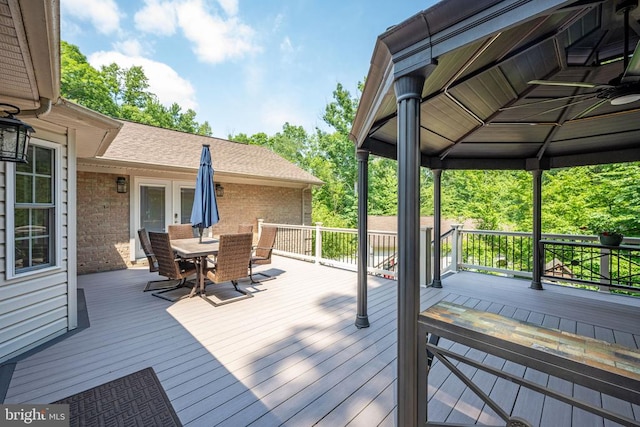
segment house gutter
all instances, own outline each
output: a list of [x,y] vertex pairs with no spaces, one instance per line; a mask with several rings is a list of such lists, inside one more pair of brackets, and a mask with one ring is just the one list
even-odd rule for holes
[[50,98],[40,97],[39,102],[40,106],[36,109],[26,110],[21,110],[20,116],[25,117],[31,117],[40,118],[50,113],[52,108],[52,102]]

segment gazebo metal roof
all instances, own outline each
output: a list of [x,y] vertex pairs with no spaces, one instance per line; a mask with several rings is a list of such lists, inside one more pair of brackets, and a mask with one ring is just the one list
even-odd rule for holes
[[[397,112],[393,83],[397,76],[415,72],[427,75],[421,94],[420,119],[420,136],[421,166],[440,169],[527,169],[533,167],[548,168],[640,160],[640,101],[614,106],[607,97],[616,97],[604,87],[549,86],[528,83],[535,80],[551,80],[577,83],[588,82],[607,84],[624,73],[625,31],[627,27],[627,53],[630,58],[640,39],[640,10],[633,1],[591,1],[445,0],[389,29],[378,38],[351,135],[358,147],[384,157],[396,158]],[[635,74],[634,81],[640,76],[640,50],[629,68]],[[628,26],[623,12],[626,4],[630,4]],[[640,85],[634,83],[628,90],[640,94]]]

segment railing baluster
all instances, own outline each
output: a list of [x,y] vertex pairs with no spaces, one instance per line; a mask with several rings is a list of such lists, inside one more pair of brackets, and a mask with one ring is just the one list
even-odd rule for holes
[[[634,291],[640,294],[640,247],[608,248],[609,261],[601,265],[600,245],[588,244],[597,239],[593,236],[545,235],[544,238],[554,238],[553,245],[547,240],[541,247],[545,270],[555,258],[561,268],[552,276],[553,271],[545,271],[546,279],[573,281],[585,286],[599,286],[601,279],[606,282],[601,284],[616,291]],[[453,228],[441,236],[442,257],[440,261],[443,272],[451,269],[450,262],[457,262],[456,268],[490,272],[500,272],[522,277],[531,277],[534,249],[531,233],[505,232],[481,230],[464,230],[459,227],[456,239]],[[299,257],[306,260],[355,269],[357,262],[357,229],[324,228],[319,223],[315,226],[301,226],[278,224],[267,224],[279,227],[276,243],[276,253]],[[367,238],[369,243],[368,264],[371,273],[390,277],[394,277],[397,242],[397,234],[392,232],[370,232]],[[625,244],[640,245],[640,238],[626,238]]]

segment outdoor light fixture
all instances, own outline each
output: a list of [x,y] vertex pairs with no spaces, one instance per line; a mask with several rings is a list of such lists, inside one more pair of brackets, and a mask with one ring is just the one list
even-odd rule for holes
[[27,153],[28,145],[31,134],[36,131],[31,126],[13,117],[20,113],[20,108],[10,104],[0,103],[0,110],[7,115],[4,117],[0,117],[0,160],[23,163],[27,163]]
[[224,189],[222,186],[222,185],[216,183],[215,185],[216,197],[223,197],[224,195]]
[[120,193],[127,193],[127,182],[125,177],[118,177],[116,181],[117,187],[117,192]]

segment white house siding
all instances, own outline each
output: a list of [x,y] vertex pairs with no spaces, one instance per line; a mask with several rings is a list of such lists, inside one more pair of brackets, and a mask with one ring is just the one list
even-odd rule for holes
[[[6,193],[13,190],[7,187],[6,164],[0,164],[1,171],[0,212],[0,235],[2,239],[0,243],[0,270],[4,273],[0,275],[0,362],[7,360],[68,331],[69,327],[69,310],[76,312],[75,302],[69,303],[70,295],[75,299],[75,261],[68,263],[68,257],[71,252],[75,258],[75,248],[69,250],[68,245],[75,244],[75,237],[68,238],[69,224],[75,222],[74,210],[69,211],[69,188],[75,189],[75,176],[69,181],[69,169],[67,136],[43,129],[36,129],[36,139],[60,144],[61,150],[61,169],[55,169],[61,173],[61,189],[57,192],[59,207],[55,228],[59,241],[57,247],[59,263],[58,267],[23,277],[7,279],[6,270],[6,235],[7,218]],[[75,160],[71,159],[71,171],[75,174]],[[72,154],[75,142],[70,143]],[[72,326],[75,326],[75,315],[72,320]],[[75,197],[71,197],[71,202],[75,202]]]

